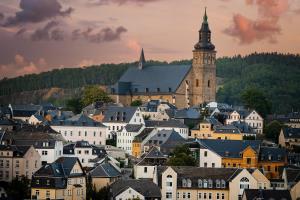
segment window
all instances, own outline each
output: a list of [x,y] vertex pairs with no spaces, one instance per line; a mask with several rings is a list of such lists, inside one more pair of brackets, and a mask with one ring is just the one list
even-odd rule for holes
[[202,197],[202,193],[198,193],[198,199],[201,199]]
[[39,190],[36,190],[35,195],[38,197],[40,193]]
[[216,188],[220,188],[220,180],[216,180]]
[[216,195],[216,199],[220,199],[220,194],[218,192]]
[[167,192],[166,195],[166,199],[172,199],[172,192]]
[[203,196],[204,196],[204,200],[205,199],[207,198],[207,194],[205,192]]
[[225,196],[223,192],[222,195],[222,199],[225,199]]
[[160,88],[157,88],[157,92],[160,92]]
[[184,179],[182,179],[182,187],[186,187],[187,185],[187,181]]
[[19,168],[19,160],[16,160],[15,167],[18,168]]
[[46,193],[46,197],[49,198],[50,198],[50,191],[47,190]]
[[147,167],[144,167],[144,173],[147,173]]
[[37,179],[36,182],[37,185],[39,185],[39,179]]
[[212,168],[215,168],[215,163],[212,163]]
[[204,151],[204,157],[207,157],[207,151]]
[[240,181],[240,189],[249,189],[249,179],[245,177],[243,177]]
[[221,180],[221,187],[224,188],[226,187],[226,182],[223,180]]
[[196,79],[196,87],[199,87],[199,79]]
[[209,193],[209,199],[212,199],[212,193]]
[[213,184],[212,180],[210,179],[208,182],[208,187],[211,188],[212,188]]
[[247,158],[247,164],[251,164],[251,158]]
[[46,151],[42,151],[42,155],[48,155],[48,152]]
[[210,88],[210,80],[208,80],[208,88]]
[[50,185],[50,180],[47,180],[46,183],[48,185]]
[[145,91],[148,92],[149,92],[149,88],[146,88]]
[[0,161],[0,168],[2,168],[4,164],[2,163],[5,161],[1,160]]
[[205,178],[203,182],[203,187],[206,188],[207,188],[208,184],[207,180]]
[[187,198],[190,199],[191,195],[189,191],[187,194]]
[[191,187],[192,185],[192,183],[190,179],[187,179],[187,187]]
[[204,166],[205,167],[207,167],[207,163],[205,161]]
[[198,179],[198,187],[201,188],[202,188],[202,180],[200,179]]

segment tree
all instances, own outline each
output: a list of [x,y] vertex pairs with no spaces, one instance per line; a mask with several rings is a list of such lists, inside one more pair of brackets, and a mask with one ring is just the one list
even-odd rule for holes
[[264,117],[271,112],[271,103],[261,91],[255,88],[251,88],[249,89],[248,89],[241,94],[241,97],[242,101],[246,108],[255,110],[261,115]]
[[275,120],[266,125],[264,129],[264,133],[266,137],[267,138],[271,139],[275,139],[276,143],[278,140],[278,139],[280,132],[283,127],[283,125],[279,122]]
[[18,177],[13,179],[11,183],[9,183],[7,190],[7,194],[9,197],[13,197],[13,199],[17,200],[30,199],[30,193],[31,195],[30,186],[30,180],[24,176],[20,177]]
[[104,91],[97,86],[89,86],[85,87],[81,101],[84,107],[85,106],[86,106],[97,101],[101,101],[105,103],[112,102],[112,100],[105,91]]
[[80,98],[75,98],[67,100],[66,107],[67,110],[71,110],[72,111],[76,114],[79,114],[82,110],[83,106]]
[[192,154],[188,146],[186,145],[180,145],[175,148],[172,154],[170,159],[168,161],[168,165],[173,166],[196,166],[196,161],[192,155]]
[[141,106],[142,105],[142,101],[140,100],[134,100],[133,102],[132,100],[131,106],[136,107]]

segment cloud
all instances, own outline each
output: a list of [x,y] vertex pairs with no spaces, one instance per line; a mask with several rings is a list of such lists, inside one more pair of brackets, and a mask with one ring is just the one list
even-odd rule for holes
[[241,14],[235,14],[233,17],[233,24],[229,27],[224,30],[224,34],[225,33],[233,37],[238,38],[241,44],[250,44],[257,41],[263,40],[267,40],[271,43],[276,43],[276,36],[281,33],[281,28],[279,22],[281,16],[287,12],[289,6],[287,0],[245,0],[246,4],[251,6],[256,6],[258,11],[258,19],[250,19],[246,17]]
[[120,40],[123,33],[127,32],[127,29],[122,26],[118,26],[114,31],[113,29],[108,27],[104,28],[103,28],[99,31],[95,32],[92,28],[87,28],[86,30],[82,31],[79,29],[75,29],[72,33],[72,39],[75,40],[80,39],[78,38],[83,38],[92,43],[113,42],[112,41]]
[[2,13],[0,13],[0,20],[1,22],[4,18],[6,16]]
[[141,6],[142,5],[147,4],[145,3],[149,3],[161,1],[162,0],[89,0],[89,5],[98,5],[100,6],[112,4],[118,4],[119,6],[124,5],[129,3]]
[[39,41],[43,40],[48,41],[52,40],[56,41],[60,41],[64,39],[64,36],[63,31],[58,28],[55,28],[60,24],[56,21],[50,21],[42,28],[35,30],[33,34],[31,36],[31,40],[34,41]]
[[14,62],[6,65],[0,65],[0,71],[2,76],[0,76],[0,78],[4,78],[3,75],[10,77],[13,77],[22,75],[26,74],[39,73],[39,72],[48,70],[48,65],[46,61],[42,58],[38,59],[36,63],[26,60],[25,57],[19,54],[16,54],[14,57]]
[[58,17],[63,17],[68,16],[73,12],[73,8],[70,7],[64,10],[62,10],[62,5],[57,1],[59,0],[21,0],[19,5],[21,10],[21,11],[16,12],[15,16],[8,17],[5,21],[3,25],[6,26],[13,26],[25,23],[35,23],[44,21],[51,18]]
[[20,29],[16,32],[15,36],[23,36],[24,34],[27,30],[27,29],[23,27],[23,28]]

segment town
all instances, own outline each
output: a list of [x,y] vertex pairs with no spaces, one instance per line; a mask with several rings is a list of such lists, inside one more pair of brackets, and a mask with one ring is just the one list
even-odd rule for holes
[[54,199],[77,200],[91,199],[132,200],[203,200],[207,199],[218,200],[288,199],[295,200],[300,199],[300,113],[294,111],[287,114],[271,114],[263,111],[261,103],[256,109],[252,99],[243,105],[232,105],[216,101],[217,82],[216,73],[216,47],[212,42],[207,11],[205,10],[199,33],[199,39],[193,48],[193,58],[192,65],[172,65],[162,66],[149,64],[146,59],[146,50],[141,50],[140,59],[136,66],[127,70],[116,83],[104,89],[94,86],[86,87],[85,94],[86,105],[77,112],[50,103],[34,104],[13,104],[1,105],[0,112],[0,199],[34,199],[47,200]]

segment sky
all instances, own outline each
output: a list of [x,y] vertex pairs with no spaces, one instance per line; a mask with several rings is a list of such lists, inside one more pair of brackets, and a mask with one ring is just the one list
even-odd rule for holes
[[265,52],[300,53],[300,0],[0,0],[0,79],[7,77],[14,77],[26,74],[48,71],[56,68],[75,67],[83,67],[97,64],[131,62],[138,60],[141,48],[144,48],[146,59],[168,61],[187,59],[191,59],[193,47],[198,39],[198,31],[201,25],[205,7],[207,7],[209,25],[212,32],[212,40],[216,47],[218,57],[239,55],[244,55],[255,52]]

